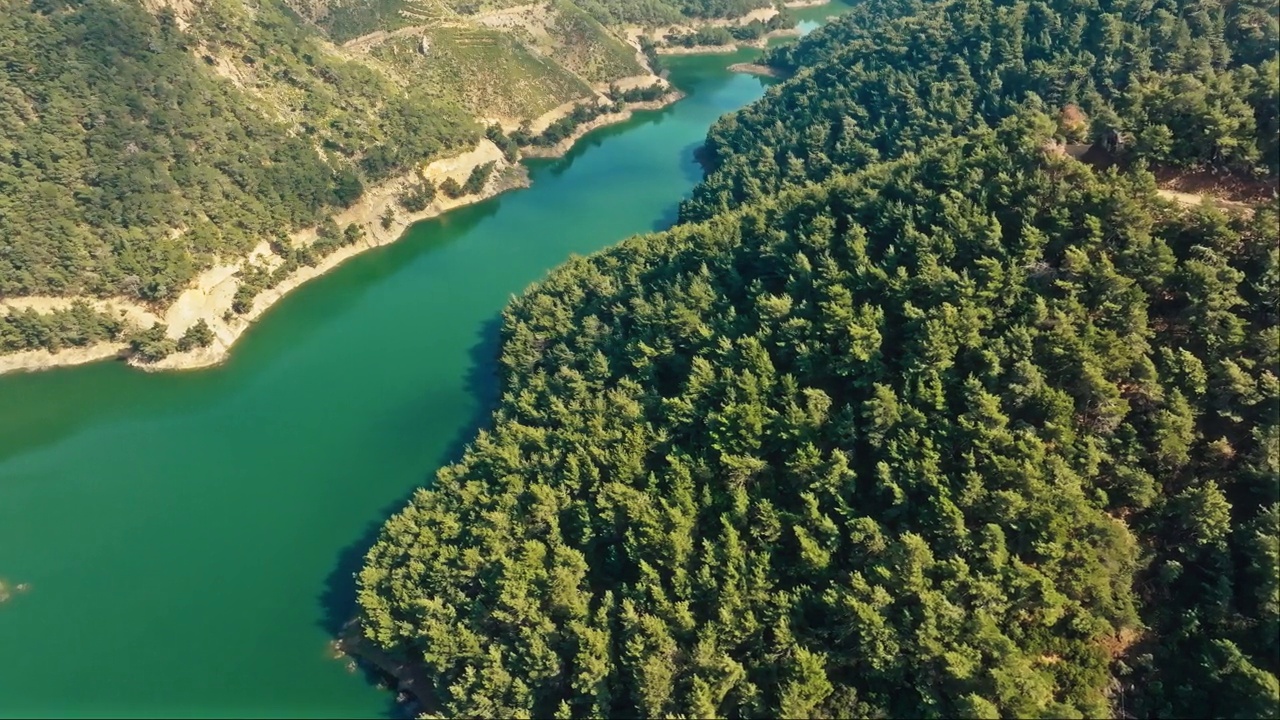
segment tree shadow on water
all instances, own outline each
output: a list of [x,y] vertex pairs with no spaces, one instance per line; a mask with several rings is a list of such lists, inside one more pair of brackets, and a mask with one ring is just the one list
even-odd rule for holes
[[[382,528],[388,519],[405,508],[417,491],[416,487],[381,509],[356,540],[341,550],[319,597],[321,612],[320,624],[327,634],[334,638],[340,637],[348,623],[356,616],[356,575],[363,566],[365,556],[379,538]],[[501,315],[496,315],[481,325],[477,341],[469,351],[469,366],[465,379],[466,390],[476,399],[475,411],[439,458],[437,465],[442,466],[457,461],[480,429],[490,426],[493,411],[500,394],[497,365],[501,342]],[[357,668],[371,685],[381,684],[395,689],[395,682],[387,674],[363,659],[353,658]],[[391,696],[383,717],[398,719],[415,717],[404,705]],[[435,480],[435,469],[421,481],[420,486],[429,486]]]
[[710,169],[709,164],[709,151],[706,139],[704,138],[682,149],[680,154],[681,164],[681,170],[686,179],[696,184],[702,182]]
[[[696,185],[704,179],[706,174],[705,165],[705,141],[698,141],[682,149],[679,156],[680,170],[685,179]],[[668,230],[678,222],[680,206],[689,195],[664,209],[652,225],[652,230],[658,232]]]

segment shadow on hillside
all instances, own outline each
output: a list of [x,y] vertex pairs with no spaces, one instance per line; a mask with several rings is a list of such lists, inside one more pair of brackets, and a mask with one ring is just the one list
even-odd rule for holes
[[[386,521],[407,506],[418,488],[415,488],[379,511],[356,540],[341,550],[318,598],[321,610],[320,626],[333,638],[339,637],[347,624],[356,616],[356,575],[363,565],[365,556],[377,540]],[[446,448],[437,462],[438,467],[457,461],[480,429],[488,426],[499,395],[497,361],[500,348],[501,315],[496,315],[481,325],[477,341],[469,351],[469,367],[465,381],[467,391],[476,399],[476,411]],[[356,666],[370,684],[388,684],[387,676],[369,663],[357,660]],[[392,696],[385,714],[387,718],[413,717]],[[421,484],[426,487],[434,481],[435,473],[434,469],[424,477]]]

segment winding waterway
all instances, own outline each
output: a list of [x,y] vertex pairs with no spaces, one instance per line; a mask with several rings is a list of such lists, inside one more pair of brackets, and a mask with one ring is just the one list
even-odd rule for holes
[[[0,716],[373,717],[390,713],[393,699],[328,654],[335,626],[351,614],[352,574],[376,527],[470,439],[493,399],[498,314],[508,299],[574,253],[589,253],[635,233],[670,225],[677,204],[701,177],[692,155],[714,119],[760,97],[766,81],[724,69],[755,54],[744,54],[672,58],[672,79],[689,97],[673,106],[591,134],[562,160],[530,163],[533,186],[417,225],[399,243],[364,254],[286,298],[237,344],[228,363],[205,371],[148,375],[114,363],[0,378],[0,581],[28,588],[0,606]],[[806,30],[831,9],[810,9]]]

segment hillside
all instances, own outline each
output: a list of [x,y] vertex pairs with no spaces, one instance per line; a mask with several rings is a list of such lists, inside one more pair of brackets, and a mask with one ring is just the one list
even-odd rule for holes
[[[621,98],[608,96],[613,85],[655,101],[666,85],[650,71],[642,54],[623,39],[620,22],[650,21],[643,7],[662,20],[735,12],[752,3],[675,0],[635,4],[554,0],[530,3],[435,0],[330,3],[295,0],[86,0],[0,1],[0,237],[0,354],[77,348],[99,354],[130,340],[135,360],[157,359],[173,350],[188,331],[187,346],[231,343],[252,313],[253,297],[368,242],[384,242],[392,229],[456,204],[457,198],[436,190],[446,178],[426,172],[430,163],[460,156],[490,160],[486,136],[504,152],[464,194],[472,200],[518,182],[518,144],[554,146],[589,119],[622,108]],[[492,123],[510,132],[526,127],[518,143],[486,129]],[[465,186],[476,166],[456,169],[458,186]],[[143,334],[157,320],[166,327]]]
[[[1060,141],[1089,144],[1117,131],[1129,158],[1184,169],[1210,169],[1275,180],[1280,170],[1280,37],[1275,0],[1107,2],[976,0],[925,3],[915,0],[864,3],[800,43],[774,50],[765,59],[777,69],[797,76],[751,108],[724,118],[709,134],[706,158],[713,171],[682,211],[687,219],[702,219],[790,184],[821,180],[837,169],[901,156],[936,138],[995,123],[1029,101],[1052,115],[1062,113]],[[779,124],[782,117],[803,121]]]
[[1164,205],[1142,178],[1109,177],[1040,150],[1053,125],[1044,117],[1034,126],[981,134],[666,234],[642,237],[561,269],[506,312],[502,361],[505,390],[491,429],[388,525],[361,575],[363,622],[373,642],[422,659],[442,715],[626,716],[949,717],[1075,717],[1108,715],[1113,683],[1145,678],[1128,702],[1154,716],[1266,717],[1276,709],[1275,622],[1277,427],[1276,216],[1273,208],[1250,223]]
[[[770,59],[796,75],[711,131],[711,172],[676,226],[567,263],[507,307],[500,360],[502,391],[490,427],[386,524],[358,579],[362,641],[418,678],[412,690],[432,717],[1277,717],[1280,701],[1280,204],[1273,197],[1242,212],[1168,202],[1145,164],[1183,162],[1275,183],[1267,152],[1278,141],[1260,94],[1276,57],[1255,52],[1275,31],[1248,3],[1121,3],[985,3],[943,0],[878,4]],[[1152,137],[1156,125],[1216,144],[1219,153],[1164,154],[1149,140],[1105,148],[1110,132]],[[1164,86],[1213,90],[1153,95],[1197,111],[1172,116],[1143,90]],[[1073,151],[1098,139],[1097,151],[1126,163],[1084,163]],[[1121,38],[1125,53],[1095,64],[1102,37]],[[1093,67],[1145,85],[1109,86]]]

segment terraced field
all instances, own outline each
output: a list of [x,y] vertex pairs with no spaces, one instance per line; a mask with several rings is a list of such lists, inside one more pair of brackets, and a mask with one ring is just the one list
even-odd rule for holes
[[[373,56],[395,67],[418,90],[433,98],[457,102],[473,115],[530,119],[568,101],[592,95],[592,89],[586,82],[548,57],[536,54],[515,38],[501,31],[480,27],[444,27],[417,30],[413,36],[393,37],[372,50]],[[427,50],[422,52],[424,38]]]
[[[0,260],[0,293],[12,297],[115,298],[152,304],[157,313],[192,286],[201,272],[241,261],[266,238],[318,228],[360,202],[364,194],[410,175],[422,165],[475,148],[490,122],[512,129],[555,124],[584,103],[599,101],[610,87],[650,87],[657,78],[623,34],[625,0],[104,0],[33,5],[25,0],[0,0],[0,30],[29,72],[0,78],[1,147],[22,147],[27,158],[58,158],[54,163],[22,161],[0,214],[0,234],[11,240]],[[644,8],[661,8],[661,18],[710,2],[738,13],[759,0],[643,0]],[[55,334],[31,331],[12,350],[56,348]],[[93,315],[79,324],[111,326],[115,319]],[[184,330],[173,325],[160,331],[175,342]],[[62,322],[47,318],[31,321],[41,328]]]

